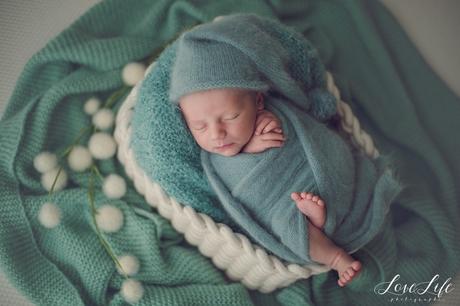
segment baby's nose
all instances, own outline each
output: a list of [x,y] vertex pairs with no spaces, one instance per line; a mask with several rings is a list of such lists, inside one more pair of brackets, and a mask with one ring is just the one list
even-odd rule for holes
[[217,140],[222,139],[226,136],[226,132],[224,127],[220,124],[217,124],[213,126],[211,130],[211,136],[212,140]]

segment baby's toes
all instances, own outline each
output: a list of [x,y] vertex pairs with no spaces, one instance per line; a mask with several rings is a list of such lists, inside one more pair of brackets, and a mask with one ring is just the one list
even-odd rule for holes
[[338,283],[340,287],[344,287],[345,285],[345,283],[340,279],[339,278]]
[[301,200],[301,198],[299,194],[300,193],[294,192],[292,193],[291,194],[291,198],[292,200],[297,201]]
[[319,198],[318,196],[313,196],[312,201],[316,202],[320,199]]
[[341,283],[341,286],[345,286],[348,282],[346,278],[345,277],[344,273],[343,272],[340,276],[338,282],[339,280],[339,286]]
[[322,207],[323,205],[324,207],[324,201],[320,199],[320,200],[317,201],[317,204]]
[[351,264],[351,268],[355,271],[357,272],[360,271],[362,266],[360,262],[359,261],[355,261]]
[[301,196],[304,200],[307,196],[307,193],[306,192],[302,192],[301,195]]
[[309,200],[311,200],[313,196],[311,193],[307,193],[306,199]]
[[350,267],[347,271],[348,276],[349,274],[350,279],[353,279],[357,272],[352,268]]

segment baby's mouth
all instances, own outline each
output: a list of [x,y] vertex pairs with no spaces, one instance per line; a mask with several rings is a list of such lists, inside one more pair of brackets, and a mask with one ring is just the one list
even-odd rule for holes
[[229,143],[229,144],[222,145],[220,146],[216,146],[215,149],[220,150],[226,149],[233,145],[233,143]]

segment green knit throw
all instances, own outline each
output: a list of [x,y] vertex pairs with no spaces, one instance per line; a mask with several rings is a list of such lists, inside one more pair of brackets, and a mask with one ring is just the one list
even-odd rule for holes
[[[98,4],[31,58],[20,77],[0,125],[0,269],[25,296],[38,305],[126,305],[119,291],[124,278],[116,272],[115,265],[100,243],[92,225],[87,193],[88,175],[69,172],[69,186],[52,197],[64,213],[60,225],[47,230],[37,221],[37,211],[48,198],[40,183],[40,176],[32,166],[33,157],[45,150],[60,152],[75,139],[81,128],[90,125],[90,119],[83,111],[83,103],[93,94],[103,99],[122,85],[120,71],[126,63],[145,59],[185,29],[220,15],[237,12],[251,12],[277,18],[305,34],[318,49],[327,69],[335,73],[344,100],[350,103],[365,130],[372,135],[380,152],[392,153],[406,189],[391,210],[388,223],[376,238],[355,254],[365,265],[361,275],[346,288],[339,288],[336,283],[337,275],[333,272],[312,277],[266,295],[251,291],[229,280],[194,248],[185,243],[166,221],[148,207],[130,184],[126,197],[109,203],[121,209],[125,218],[122,230],[105,236],[117,255],[132,254],[140,259],[140,271],[134,278],[142,282],[146,292],[138,305],[387,305],[389,296],[375,294],[373,290],[377,283],[390,280],[399,273],[402,283],[429,281],[436,273],[443,279],[455,276],[460,264],[460,238],[455,224],[459,224],[460,139],[457,135],[460,101],[429,68],[391,16],[375,1],[219,1],[203,0],[198,4],[190,2],[109,0]],[[103,174],[123,171],[119,163],[112,160],[97,163]],[[98,187],[95,199],[97,207],[109,202]]]

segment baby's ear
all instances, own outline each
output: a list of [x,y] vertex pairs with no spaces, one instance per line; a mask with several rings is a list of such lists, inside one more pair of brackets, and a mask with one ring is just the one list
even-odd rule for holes
[[264,96],[262,92],[257,92],[256,95],[256,102],[257,110],[263,110],[264,108]]

